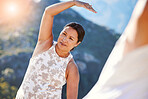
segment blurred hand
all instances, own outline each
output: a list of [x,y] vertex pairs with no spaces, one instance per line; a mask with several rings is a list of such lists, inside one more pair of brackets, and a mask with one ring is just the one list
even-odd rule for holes
[[95,13],[98,13],[91,7],[93,6],[88,3],[83,2],[76,0],[72,0],[75,2],[75,6],[80,7],[82,7],[86,9]]

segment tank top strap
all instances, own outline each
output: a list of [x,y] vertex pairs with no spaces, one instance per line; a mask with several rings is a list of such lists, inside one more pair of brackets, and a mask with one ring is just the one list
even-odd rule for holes
[[73,57],[73,54],[72,56],[71,52],[67,58],[67,65],[69,62]]
[[57,43],[56,41],[53,41],[53,44],[54,48]]

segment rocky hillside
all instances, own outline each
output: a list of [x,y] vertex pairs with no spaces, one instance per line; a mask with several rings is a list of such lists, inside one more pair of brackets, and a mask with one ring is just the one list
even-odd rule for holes
[[[40,3],[36,4],[32,2],[32,13],[24,18],[19,25],[14,23],[14,25],[10,24],[0,24],[0,78],[0,83],[7,82],[11,86],[15,86],[16,88],[15,92],[20,85],[28,65],[31,56],[37,40],[40,23],[41,18],[44,10],[46,6],[59,2],[58,0],[42,0]],[[105,62],[115,43],[118,37],[113,31],[105,27],[97,25],[85,19],[76,12],[71,9],[68,9],[63,12],[56,16],[55,15],[54,22],[53,30],[54,36],[54,40],[56,40],[61,30],[63,29],[64,25],[70,22],[77,22],[83,25],[86,32],[86,34],[83,43],[75,49],[72,53],[77,64],[80,72],[80,76],[79,95],[79,99],[80,99],[90,90],[97,80]],[[65,86],[63,89],[63,99],[65,99]],[[0,92],[0,98],[4,98],[8,94],[3,95]],[[2,77],[5,80],[1,80]],[[14,95],[11,96],[14,97]]]

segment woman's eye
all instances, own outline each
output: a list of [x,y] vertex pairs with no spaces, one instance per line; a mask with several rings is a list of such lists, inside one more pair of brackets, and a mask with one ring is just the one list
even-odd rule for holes
[[67,34],[63,33],[61,34],[65,35]]
[[69,39],[74,40],[72,38]]

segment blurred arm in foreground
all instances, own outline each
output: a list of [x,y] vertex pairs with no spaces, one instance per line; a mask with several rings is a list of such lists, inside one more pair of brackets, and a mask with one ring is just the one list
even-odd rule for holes
[[148,67],[148,0],[139,0],[134,10],[131,18],[124,32],[117,42],[106,63],[103,69],[98,81],[95,85],[91,90],[83,99],[148,99],[148,72],[147,73]]
[[139,0],[135,8],[130,21],[123,35],[125,34],[126,39],[125,44],[125,48],[124,53],[125,55],[130,52],[133,51],[133,50],[146,45],[148,44],[148,1],[146,0]]

